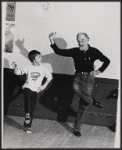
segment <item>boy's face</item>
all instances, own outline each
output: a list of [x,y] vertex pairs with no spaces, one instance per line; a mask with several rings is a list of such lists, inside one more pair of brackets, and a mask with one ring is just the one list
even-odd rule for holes
[[36,55],[34,62],[37,63],[39,63],[40,64],[42,59],[41,56],[42,55]]

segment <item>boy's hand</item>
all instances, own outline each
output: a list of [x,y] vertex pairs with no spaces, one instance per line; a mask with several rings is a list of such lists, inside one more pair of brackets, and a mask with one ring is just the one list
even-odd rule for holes
[[18,66],[17,65],[16,62],[12,62],[12,64],[11,64],[14,69]]

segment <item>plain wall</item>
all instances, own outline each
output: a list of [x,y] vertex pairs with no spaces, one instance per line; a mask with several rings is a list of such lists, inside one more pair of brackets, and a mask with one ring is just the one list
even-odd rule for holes
[[[76,39],[76,34],[79,32],[87,32],[90,38],[89,44],[92,46],[97,48],[110,59],[111,62],[108,68],[101,74],[97,77],[119,79],[120,69],[120,2],[46,2],[45,4],[49,4],[49,8],[46,13],[41,11],[41,2],[16,2],[15,27],[14,48],[13,53],[7,53],[3,52],[3,66],[6,68],[11,68],[10,64],[15,60],[20,67],[30,64],[29,60],[27,58],[27,54],[30,50],[35,49],[39,50],[42,54],[42,59],[45,66],[55,73],[64,74],[74,74],[73,59],[56,55],[53,51],[50,46],[50,42],[48,37],[49,33],[53,32],[57,32],[58,43],[60,48],[69,48],[78,46]],[[5,21],[5,12],[6,6],[5,1],[2,6],[3,24],[2,24],[4,29],[4,24],[8,21]],[[95,69],[99,68],[102,63],[98,61],[95,64]]]

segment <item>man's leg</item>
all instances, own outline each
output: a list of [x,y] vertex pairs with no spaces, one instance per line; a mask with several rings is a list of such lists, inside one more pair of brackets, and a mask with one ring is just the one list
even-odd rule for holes
[[[83,105],[87,106],[88,105],[92,104],[93,102],[93,97],[92,99],[91,94],[93,89],[94,83],[94,78],[92,78],[89,76],[76,76],[73,83],[73,89],[78,96],[79,96],[81,101],[82,101]],[[89,79],[90,77],[91,79],[91,80]]]
[[76,120],[74,126],[74,134],[77,136],[81,136],[80,129],[80,128],[83,123],[86,110],[87,106],[91,104],[92,104],[93,100],[91,96],[92,91],[94,84],[94,78],[90,79],[92,77],[88,76],[83,76],[79,77],[76,77],[73,84],[73,88],[80,98],[79,107],[79,111],[78,109]]
[[[87,85],[88,83],[87,88],[87,93],[90,95],[92,95],[92,91],[95,83],[94,81],[94,77],[91,77],[91,75],[88,79]],[[92,96],[93,103],[91,104],[99,108],[103,108],[103,105],[94,98]]]
[[77,115],[74,126],[74,129],[80,131],[80,128],[84,121],[85,114],[87,106],[85,106],[81,105],[80,107],[79,105],[79,111],[78,109]]

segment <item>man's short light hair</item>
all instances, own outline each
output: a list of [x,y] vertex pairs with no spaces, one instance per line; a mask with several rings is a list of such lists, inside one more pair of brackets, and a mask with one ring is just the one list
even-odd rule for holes
[[78,39],[78,36],[81,35],[85,35],[85,37],[89,39],[89,37],[87,33],[81,32],[79,33],[78,33],[76,38]]

